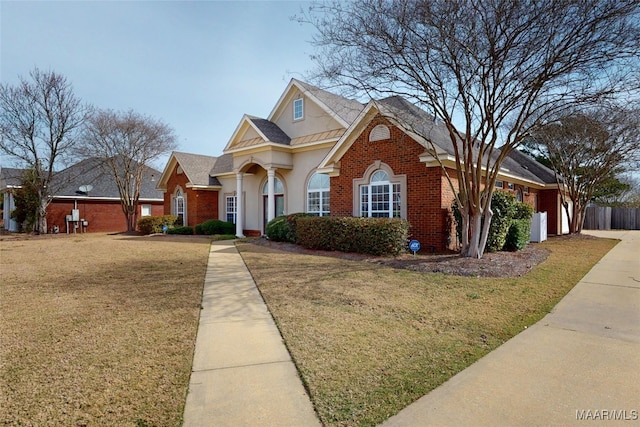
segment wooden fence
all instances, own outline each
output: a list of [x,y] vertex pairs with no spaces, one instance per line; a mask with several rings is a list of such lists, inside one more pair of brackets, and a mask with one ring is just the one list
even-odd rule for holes
[[622,229],[629,230],[640,230],[640,208],[623,208],[601,207],[587,207],[583,229],[598,230]]

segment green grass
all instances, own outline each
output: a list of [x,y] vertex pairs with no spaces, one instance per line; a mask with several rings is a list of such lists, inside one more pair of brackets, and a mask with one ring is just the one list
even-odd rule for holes
[[238,243],[238,247],[283,335],[322,422],[329,426],[375,426],[439,385],[547,314],[557,303],[616,242],[585,238],[556,238],[541,244],[551,252],[547,259],[525,276],[514,278],[486,278],[451,276],[438,273],[422,273],[389,268],[371,263],[285,252],[247,243]]

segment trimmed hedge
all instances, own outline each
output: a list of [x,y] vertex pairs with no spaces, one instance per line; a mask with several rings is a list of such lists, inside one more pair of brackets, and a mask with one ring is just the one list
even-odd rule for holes
[[211,219],[204,222],[195,226],[195,230],[196,234],[201,235],[212,235],[227,234],[225,235],[235,234],[236,227],[233,223],[215,219]]
[[503,250],[514,251],[522,250],[526,246],[530,239],[531,227],[531,219],[514,219],[511,223],[506,237],[506,241]]
[[189,226],[181,226],[179,227],[169,228],[167,232],[167,234],[178,235],[193,235],[193,231],[194,233],[193,227]]
[[316,215],[305,213],[295,213],[293,214],[280,216],[275,218],[267,224],[265,232],[268,239],[275,241],[289,242],[293,243],[297,243],[297,219],[305,217],[312,217]]
[[409,224],[406,220],[386,218],[321,217],[320,217],[298,217],[297,222],[297,243],[309,249],[350,252],[364,253],[374,255],[396,255],[406,250],[406,245],[408,234]]
[[516,210],[515,203],[517,203],[515,196],[507,192],[498,190],[493,193],[491,201],[491,209],[493,212],[487,240],[486,249],[489,252],[493,252],[500,251],[504,246],[511,222]]
[[173,227],[178,219],[178,216],[174,215],[163,215],[161,216],[147,216],[143,217],[138,220],[138,228],[141,233],[146,235],[150,234],[159,233],[163,233],[163,226]]
[[[533,213],[533,209],[529,204],[518,202],[513,194],[498,190],[493,192],[491,203],[491,207],[493,214],[487,239],[486,250],[492,252],[503,250],[520,250],[524,248],[529,241],[530,235],[531,220]],[[461,238],[461,214],[455,200],[452,205],[453,212],[456,223],[456,229],[459,240]]]

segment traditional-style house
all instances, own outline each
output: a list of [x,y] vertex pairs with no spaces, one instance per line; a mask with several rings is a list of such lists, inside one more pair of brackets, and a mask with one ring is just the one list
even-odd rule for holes
[[[157,186],[165,193],[165,214],[184,214],[187,225],[193,225],[205,219],[214,218],[235,222],[237,236],[264,234],[267,221],[283,213],[306,212],[318,215],[383,217],[401,217],[410,221],[412,237],[418,239],[427,250],[444,251],[455,245],[451,217],[452,192],[440,164],[444,164],[455,178],[455,163],[451,144],[443,124],[402,98],[392,97],[363,104],[328,92],[292,78],[267,118],[244,115],[219,158],[173,153]],[[548,234],[561,233],[562,221],[558,187],[552,172],[524,154],[513,152],[503,163],[497,185],[529,203],[538,211],[548,211]],[[206,197],[206,211],[199,197]],[[206,176],[207,160],[212,164]],[[198,212],[192,217],[189,213],[192,209]],[[425,137],[435,144],[435,151]]]
[[[47,211],[47,225],[50,232],[70,233],[93,232],[121,232],[127,230],[127,223],[121,206],[119,193],[114,179],[110,172],[105,169],[97,159],[87,159],[56,173],[52,184],[53,192]],[[145,168],[140,193],[138,217],[163,214],[163,194],[155,188],[161,173],[153,168]],[[24,170],[3,168],[0,172],[0,191],[4,192],[3,213],[3,229],[10,231],[18,231],[18,225],[10,216],[10,212],[16,207],[13,196],[15,189],[20,187]]]

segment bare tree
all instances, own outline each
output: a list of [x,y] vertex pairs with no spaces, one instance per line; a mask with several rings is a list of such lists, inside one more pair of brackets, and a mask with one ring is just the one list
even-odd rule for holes
[[430,142],[433,157],[439,161],[456,196],[463,217],[462,256],[479,257],[483,255],[492,214],[490,203],[497,175],[503,160],[511,150],[520,145],[528,133],[549,117],[567,109],[627,90],[631,84],[637,92],[640,51],[640,4],[635,0],[549,0],[527,1],[499,0],[356,0],[315,5],[299,19],[313,24],[318,29],[314,42],[317,47],[317,76],[322,86],[339,85],[354,94],[366,94],[371,97],[398,95],[410,100],[445,124],[455,156],[455,172],[449,173],[439,155],[442,151],[428,134],[419,133],[425,126],[413,128],[413,132]]
[[115,180],[119,192],[122,210],[127,220],[128,231],[135,231],[138,217],[138,204],[140,196],[140,189],[151,162],[176,148],[176,138],[172,129],[165,123],[132,111],[124,112],[117,112],[110,110],[99,110],[89,119],[85,128],[83,154],[87,157],[99,158]]
[[74,94],[71,86],[64,77],[51,71],[45,73],[36,68],[30,73],[31,80],[20,78],[20,82],[16,86],[0,85],[0,149],[24,168],[33,170],[33,183],[37,191],[39,202],[36,231],[47,233],[46,211],[51,200],[50,195],[55,193],[53,177],[56,169],[68,163],[76,154],[78,132],[90,111]]
[[581,233],[585,210],[597,190],[609,183],[614,176],[626,171],[640,160],[640,110],[617,108],[608,106],[597,109],[560,117],[533,132],[527,145],[549,162],[556,175],[558,185],[567,189],[561,193],[561,200],[569,220],[569,233]]

